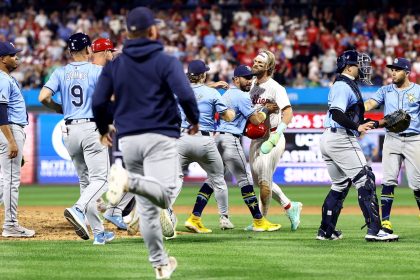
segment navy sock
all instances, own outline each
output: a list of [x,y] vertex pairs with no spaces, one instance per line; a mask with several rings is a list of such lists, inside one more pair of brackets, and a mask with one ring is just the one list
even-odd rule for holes
[[420,211],[420,190],[415,190],[414,193],[415,198],[419,209]]
[[200,217],[204,209],[207,204],[209,199],[214,191],[213,190],[207,183],[204,183],[197,195],[196,202],[192,212],[193,215]]
[[245,203],[248,207],[254,219],[261,219],[262,215],[259,208],[258,201],[258,200],[255,194],[254,189],[252,185],[247,185],[243,187],[242,186],[241,191],[242,197]]
[[383,220],[389,220],[393,201],[394,199],[394,190],[395,186],[391,186],[383,185],[382,189],[381,198],[382,219]]

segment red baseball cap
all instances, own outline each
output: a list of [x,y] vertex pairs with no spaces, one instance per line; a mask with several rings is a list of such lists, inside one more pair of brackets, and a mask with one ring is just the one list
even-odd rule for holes
[[111,40],[110,40],[106,38],[99,38],[95,40],[92,43],[91,47],[93,52],[99,52],[108,50],[111,51],[116,51]]

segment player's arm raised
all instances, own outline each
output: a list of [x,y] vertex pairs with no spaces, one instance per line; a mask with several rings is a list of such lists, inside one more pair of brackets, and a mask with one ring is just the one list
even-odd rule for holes
[[222,112],[220,112],[220,117],[225,121],[230,122],[234,120],[235,116],[235,112],[234,110],[229,108],[229,109],[226,110]]
[[372,99],[370,99],[364,102],[365,111],[369,111],[378,107],[379,105],[379,104],[376,100]]

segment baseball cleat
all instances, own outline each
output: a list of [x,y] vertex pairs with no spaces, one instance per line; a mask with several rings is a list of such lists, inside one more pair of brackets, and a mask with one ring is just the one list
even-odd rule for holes
[[128,173],[121,165],[113,164],[110,169],[109,178],[108,190],[106,194],[106,196],[108,200],[112,205],[116,205],[120,202],[124,192],[128,191]]
[[329,238],[326,234],[326,232],[319,228],[318,233],[316,237],[316,240],[335,240],[342,239],[343,237],[343,235],[341,231],[336,229],[336,231],[335,229],[330,237]]
[[169,209],[162,209],[160,215],[160,221],[162,229],[162,233],[166,240],[172,239],[176,238],[177,233],[176,232],[177,219],[176,219],[175,215],[172,210],[168,208]]
[[201,217],[198,217],[192,214],[191,214],[187,221],[185,223],[185,227],[190,230],[197,233],[210,233],[213,231],[210,229],[206,228],[203,224],[201,220]]
[[[266,231],[270,232],[279,230],[281,227],[281,225],[279,224],[274,224],[270,222],[264,217],[260,218],[262,219],[254,219],[250,229],[248,229],[257,232],[262,232]],[[248,227],[244,229],[247,230],[248,228]]]
[[104,214],[103,217],[106,220],[110,222],[115,225],[118,229],[123,230],[127,230],[127,226],[124,222],[122,216],[115,216]]
[[3,230],[2,235],[4,237],[23,238],[27,238],[34,237],[35,235],[35,231],[30,229],[25,228],[19,225],[15,225],[17,226],[7,227],[6,226]]
[[286,209],[286,214],[288,217],[291,223],[291,229],[292,231],[296,231],[298,229],[300,222],[300,215],[302,210],[302,206],[303,206],[301,202],[291,202],[291,206],[287,211]]
[[177,261],[174,257],[170,256],[168,258],[168,263],[169,264],[156,267],[155,266],[156,279],[170,279],[171,276],[174,271],[176,270],[177,266]]
[[234,225],[233,224],[229,219],[228,217],[221,215],[219,221],[220,229],[224,230],[233,229],[234,229]]
[[381,226],[382,224],[382,230],[387,233],[392,234],[393,234],[392,223],[388,220],[383,220]]
[[67,220],[71,223],[75,230],[76,234],[80,237],[85,240],[89,240],[89,232],[86,225],[84,221],[85,219],[85,215],[78,209],[74,207],[70,207],[72,208],[66,208],[64,212],[64,215]]
[[365,239],[366,241],[377,242],[387,242],[398,241],[399,237],[398,235],[386,233],[386,232],[382,230],[378,230],[380,231],[376,235],[372,234],[369,234],[365,235]]
[[104,245],[109,242],[110,242],[115,238],[115,234],[112,232],[105,231],[97,234],[94,234],[94,240],[93,245]]

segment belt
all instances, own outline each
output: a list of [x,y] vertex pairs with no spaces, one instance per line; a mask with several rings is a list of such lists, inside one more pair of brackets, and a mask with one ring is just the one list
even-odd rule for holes
[[410,133],[402,133],[398,134],[398,136],[405,137],[410,137],[420,135],[417,133],[412,133],[414,132]]
[[[198,135],[207,136],[212,136],[213,134],[213,132],[211,131],[201,131],[201,130],[197,132]],[[181,132],[186,133],[188,132],[188,129],[187,128],[183,128],[181,131]]]
[[26,125],[11,122],[9,122],[9,125],[16,125],[21,127],[22,128],[26,127],[24,126]]
[[238,134],[236,134],[225,132],[218,132],[221,134],[228,134],[232,135],[237,138],[240,138],[242,136]]
[[351,130],[342,128],[330,128],[330,131],[334,133],[335,133],[340,129],[341,129],[345,130],[346,134],[350,136],[355,136]]
[[84,118],[80,119],[69,119],[65,120],[65,125],[78,124],[80,124],[89,122],[93,122],[96,121],[92,118]]

